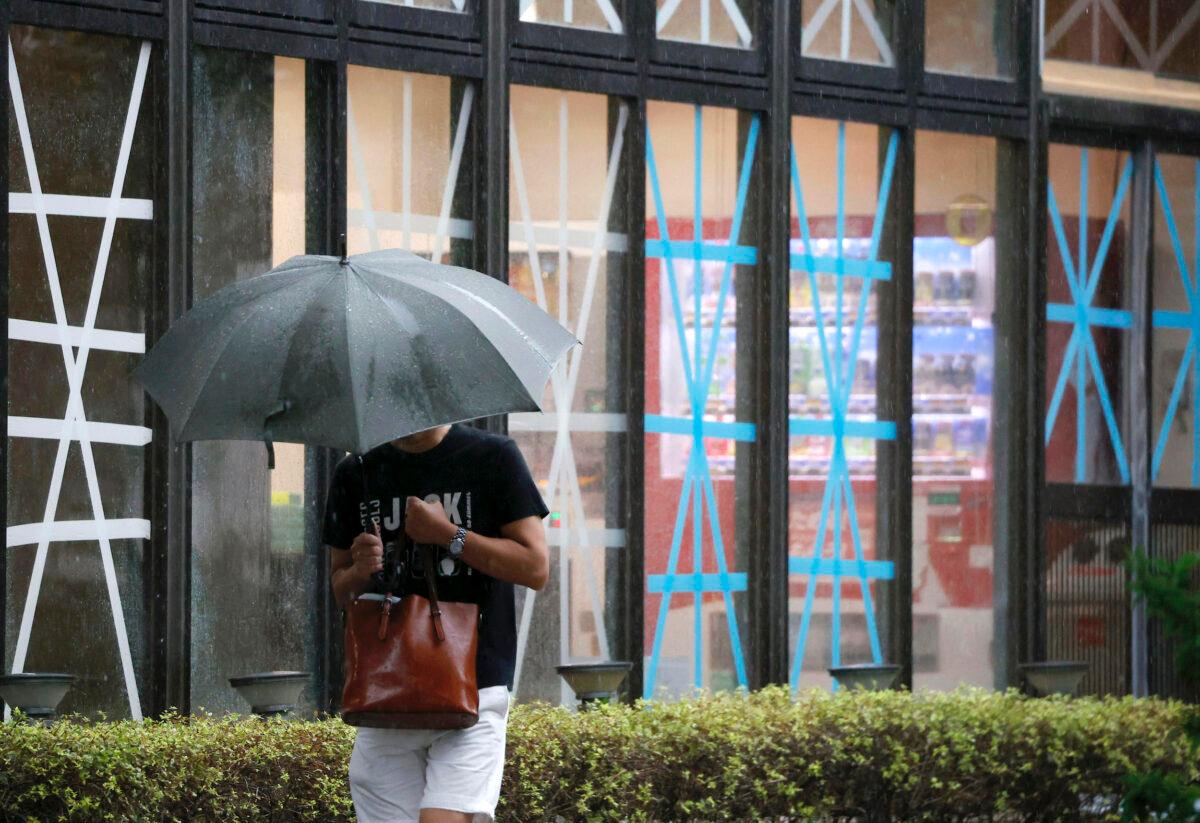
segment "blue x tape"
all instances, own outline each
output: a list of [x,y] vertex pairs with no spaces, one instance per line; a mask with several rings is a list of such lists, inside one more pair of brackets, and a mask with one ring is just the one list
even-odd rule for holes
[[[728,242],[704,237],[702,207],[702,107],[694,107],[693,238],[688,241],[671,239],[650,129],[646,135],[647,164],[660,238],[645,241],[646,258],[663,260],[691,412],[690,416],[645,415],[644,426],[647,433],[687,436],[693,440],[683,479],[665,574],[647,575],[647,592],[662,595],[644,685],[644,696],[653,697],[672,593],[690,593],[693,598],[693,685],[703,687],[702,600],[704,592],[722,593],[738,686],[747,687],[744,657],[732,594],[746,589],[746,575],[728,570],[705,440],[714,439],[754,442],[757,433],[753,423],[706,420],[705,411],[714,373],[717,345],[723,330],[723,322],[735,264],[750,265],[757,261],[757,248],[738,245],[760,125],[758,115],[751,120],[740,172]],[[724,262],[724,266],[707,347],[701,325],[702,262]],[[693,271],[694,340],[688,341],[674,261],[690,260]],[[693,561],[691,573],[678,573],[678,565],[689,504],[692,512]],[[717,573],[703,573],[703,523],[707,518]]]
[[1086,478],[1087,431],[1086,394],[1090,371],[1123,483],[1130,483],[1129,467],[1106,380],[1100,366],[1092,326],[1127,329],[1132,327],[1132,315],[1129,311],[1092,306],[1123,203],[1129,189],[1133,174],[1132,158],[1127,158],[1108,215],[1097,251],[1089,269],[1087,233],[1088,211],[1088,149],[1082,148],[1080,164],[1080,204],[1078,250],[1077,256],[1072,253],[1055,195],[1053,181],[1048,184],[1048,207],[1052,225],[1072,300],[1072,304],[1047,304],[1047,321],[1072,325],[1072,329],[1047,413],[1045,444],[1050,442],[1069,380],[1074,376],[1076,403],[1076,432],[1075,481],[1082,483]]
[[1152,461],[1152,478],[1157,480],[1165,453],[1170,430],[1175,418],[1187,378],[1191,376],[1192,438],[1191,471],[1190,482],[1192,486],[1200,485],[1200,359],[1197,355],[1197,342],[1200,338],[1200,285],[1196,282],[1200,274],[1200,160],[1195,164],[1193,190],[1193,212],[1195,216],[1194,241],[1198,244],[1193,265],[1189,268],[1184,252],[1179,229],[1166,187],[1160,164],[1156,158],[1154,170],[1155,186],[1170,238],[1176,266],[1188,303],[1188,312],[1154,311],[1152,315],[1153,328],[1187,330],[1189,335],[1175,378],[1169,401],[1157,439]]
[[[862,438],[883,441],[896,439],[896,423],[889,421],[850,419],[848,414],[872,280],[890,280],[891,266],[877,258],[898,148],[898,134],[891,135],[878,194],[869,250],[866,259],[845,258],[845,123],[838,124],[836,250],[835,257],[814,256],[794,143],[791,154],[791,174],[803,250],[791,255],[791,268],[807,273],[814,304],[816,329],[831,413],[829,418],[790,418],[789,435],[832,438],[832,456],[823,492],[818,529],[811,556],[789,558],[789,574],[808,575],[804,606],[792,661],[790,682],[797,689],[812,620],[817,577],[832,578],[831,666],[840,664],[841,626],[841,583],[844,578],[857,579],[863,599],[874,662],[883,661],[869,581],[893,579],[894,567],[890,561],[866,561],[845,446],[845,438]],[[826,321],[817,281],[819,273],[836,277],[835,319],[833,329],[837,350],[831,353],[825,330]],[[849,276],[863,279],[848,353],[844,351],[844,280]],[[853,559],[843,557],[842,521],[849,521]],[[834,557],[821,556],[832,521]]]

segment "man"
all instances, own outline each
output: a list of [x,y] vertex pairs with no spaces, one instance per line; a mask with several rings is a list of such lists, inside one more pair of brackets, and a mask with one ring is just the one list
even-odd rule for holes
[[[416,821],[423,823],[463,823],[492,820],[500,792],[507,719],[516,653],[514,583],[539,591],[548,579],[548,552],[541,520],[549,513],[513,440],[460,424],[427,430],[377,447],[359,459],[350,455],[337,466],[326,508],[323,537],[331,552],[331,582],[336,601],[344,608],[360,594],[378,588],[375,575],[399,560],[407,590],[423,591],[410,583],[413,566],[422,563],[416,544],[436,545],[437,580],[440,599],[477,602],[482,606],[477,659],[479,719],[474,727],[450,731],[358,728],[348,775],[357,818],[365,823]],[[379,534],[364,529],[364,523],[379,523]]]

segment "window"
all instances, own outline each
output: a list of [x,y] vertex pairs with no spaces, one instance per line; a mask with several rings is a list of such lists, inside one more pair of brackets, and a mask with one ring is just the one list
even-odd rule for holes
[[[192,445],[191,703],[195,709],[245,711],[245,705],[227,683],[230,677],[271,670],[316,671],[317,565],[328,561],[320,547],[305,547],[305,448],[296,444],[276,444],[276,469],[268,470],[265,450],[257,443],[203,440]],[[305,67],[303,61],[228,50],[198,49],[193,54],[193,297],[199,301],[235,281],[256,276],[305,250]],[[315,708],[312,684],[303,696],[305,710]]]
[[1130,301],[1132,260],[1129,215],[1135,165],[1126,152],[1051,143],[1049,153],[1047,257],[1045,476],[1049,485],[1043,577],[1047,659],[1084,660],[1091,665],[1081,688],[1086,693],[1123,693],[1129,689],[1130,619],[1123,564],[1131,546],[1129,438],[1145,436],[1130,429],[1129,415],[1134,398],[1128,388],[1128,351],[1133,323]]
[[11,32],[8,99],[10,211],[7,487],[8,491],[6,648],[13,650],[9,670],[68,672],[78,679],[61,710],[141,718],[148,677],[144,570],[152,528],[147,507],[147,452],[152,439],[146,397],[129,376],[146,346],[145,334],[156,273],[154,247],[157,228],[153,115],[154,60],[151,43],[99,35],[13,26]]
[[1043,87],[1048,91],[1064,94],[1107,97],[1137,103],[1200,109],[1200,88],[1190,81],[1200,80],[1200,14],[1195,4],[1184,0],[1113,0],[1104,3],[1091,0],[1046,0],[1043,19]]
[[1170,0],[1147,2],[1143,0],[1114,0],[1110,2],[1094,2],[1090,0],[1045,0],[1045,18],[1044,51],[1047,59],[1064,60],[1100,66],[1137,69],[1183,78],[1200,79],[1200,18],[1192,3]]
[[894,0],[802,0],[801,45],[803,56],[825,59],[893,67],[897,64],[893,43],[893,35],[896,7]]
[[440,262],[466,261],[475,229],[458,193],[458,185],[470,177],[463,173],[464,157],[468,157],[469,128],[474,106],[474,86],[450,78],[352,66],[348,74],[347,243],[351,253],[401,247]]
[[644,691],[647,696],[679,695],[696,688],[729,689],[747,684],[738,605],[748,584],[739,559],[735,512],[749,505],[736,491],[740,460],[757,437],[755,425],[739,402],[738,377],[745,358],[752,356],[754,335],[749,313],[737,311],[752,288],[759,250],[748,241],[744,220],[749,186],[760,133],[759,117],[730,110],[654,102],[648,106],[645,358],[645,655]]
[[896,440],[896,422],[877,419],[876,352],[880,345],[876,283],[892,278],[892,265],[881,257],[880,246],[897,158],[898,135],[873,126],[793,118],[792,156],[789,432],[789,594],[792,688],[832,685],[826,670],[851,663],[884,663],[881,591],[895,576],[893,563],[879,553],[876,538],[876,450]]
[[994,510],[996,499],[994,463],[994,318],[997,280],[1004,262],[997,254],[997,224],[1014,216],[997,213],[997,189],[1004,179],[999,170],[997,141],[991,138],[918,131],[916,146],[916,206],[914,248],[913,363],[913,635],[915,644],[926,630],[934,634],[922,668],[914,667],[913,688],[951,689],[965,683],[992,688],[996,669]]
[[925,65],[927,70],[949,74],[1004,78],[1011,77],[1014,45],[1014,3],[1010,0],[925,0]]
[[623,147],[629,136],[629,108],[603,96],[515,86],[511,95],[509,282],[566,326],[584,345],[571,351],[553,375],[542,406],[547,412],[509,415],[509,431],[520,447],[551,511],[546,523],[551,553],[551,579],[543,592],[518,592],[518,633],[517,697],[570,702],[573,698],[555,671],[556,664],[612,660],[613,626],[608,604],[615,596],[615,570],[625,543],[620,501],[624,466],[620,458],[626,428],[620,348],[627,245],[616,195]]
[[617,0],[544,0],[516,0],[518,4],[519,19],[523,22],[548,24],[610,32],[617,34],[625,33],[620,13],[621,3]]
[[463,13],[468,11],[468,0],[358,0],[358,2],[366,2],[405,7],[417,7],[450,12]]
[[1128,197],[1133,174],[1132,160],[1123,152],[1052,144],[1049,163],[1046,337],[1047,352],[1046,477],[1048,482],[1129,484],[1128,432],[1123,369],[1128,333],[1133,321],[1128,308]]
[[1200,329],[1200,297],[1197,293],[1198,194],[1200,190],[1200,165],[1196,158],[1160,154],[1154,163],[1155,213],[1152,296],[1154,301],[1153,328],[1152,398],[1154,434],[1151,471],[1155,486],[1193,488],[1200,486],[1200,372],[1196,334]]
[[659,38],[700,44],[749,49],[755,46],[752,27],[752,3],[746,0],[657,0],[656,31]]

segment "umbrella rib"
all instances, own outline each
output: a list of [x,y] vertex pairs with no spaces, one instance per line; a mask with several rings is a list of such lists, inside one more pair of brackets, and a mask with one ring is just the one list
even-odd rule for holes
[[[531,399],[540,410],[541,404],[525,386],[501,352],[488,336],[471,321],[469,317],[455,306],[433,291],[422,287],[417,283],[413,283],[407,278],[403,278],[432,298],[440,301],[468,321],[472,327],[477,330],[480,338],[489,346],[506,370],[510,384],[514,384],[518,391]],[[398,322],[402,322],[400,317],[396,313],[390,299],[381,294],[367,279],[360,274],[360,278],[370,291],[386,306],[391,314]],[[401,279],[405,275],[394,275]]]
[[246,324],[257,317],[267,306],[258,305],[247,313],[237,324],[231,332],[219,352],[214,358],[203,381],[198,381],[199,390],[190,402],[186,418],[183,424],[178,430],[181,437],[194,418],[197,403],[209,381],[218,363],[222,360],[236,336]]
[[[351,406],[354,418],[355,434],[355,445],[364,453],[370,449],[363,449],[363,425],[360,417],[361,409],[356,400],[358,396],[356,389],[356,383],[354,369],[354,359],[351,351],[352,345],[351,325],[347,317],[345,324],[345,331],[346,349],[345,353],[347,378],[350,384]],[[351,277],[343,277],[344,299],[344,304],[348,309],[350,305],[350,289]],[[374,289],[370,288],[370,284],[366,284],[371,291],[377,294]],[[364,280],[359,275],[358,280]]]
[[[470,290],[454,283],[445,280],[436,282],[438,286],[444,286],[457,292],[491,312],[529,344],[530,349],[544,361],[548,368],[553,369],[555,362],[546,356],[528,334],[495,306]],[[453,310],[466,317],[463,311],[440,295],[419,278],[403,272],[397,272],[394,276],[427,293],[442,301]],[[572,345],[578,341],[572,336]]]

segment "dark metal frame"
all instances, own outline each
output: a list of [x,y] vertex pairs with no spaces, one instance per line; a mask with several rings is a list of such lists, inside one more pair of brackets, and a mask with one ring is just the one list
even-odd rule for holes
[[[8,208],[0,211],[0,311],[6,320],[8,316],[9,272],[9,253]],[[0,669],[7,666],[8,659],[7,634],[7,556],[4,562],[0,562]],[[7,159],[0,166],[0,191],[8,192],[9,182],[9,118],[6,112],[3,123],[0,127],[0,155]],[[6,333],[0,340],[0,397],[7,414],[8,404],[8,337]],[[9,21],[10,7],[4,4],[0,9],[0,37],[6,45],[9,41]],[[4,474],[4,493],[0,495],[0,513],[6,526],[8,521],[7,492],[7,468]],[[4,60],[0,70],[0,88],[8,95],[8,61]],[[3,452],[7,461],[8,450],[7,443]]]
[[[893,344],[882,356],[879,408],[900,429],[896,444],[880,449],[879,540],[883,553],[897,564],[896,593],[885,601],[889,653],[911,678],[912,400],[912,255],[915,135],[919,128],[1003,137],[1014,188],[1000,196],[1006,207],[1025,209],[1008,227],[1021,252],[998,309],[997,336],[1012,358],[997,378],[1021,397],[995,411],[1008,439],[996,459],[995,537],[1008,589],[1001,685],[1015,683],[1015,661],[1039,657],[1043,643],[1041,593],[1044,519],[1060,504],[1061,492],[1046,494],[1041,444],[1045,396],[1045,188],[1048,140],[1089,140],[1115,128],[1125,141],[1167,140],[1180,151],[1200,153],[1200,114],[1119,103],[1042,96],[1038,74],[1038,21],[1032,3],[1013,2],[1013,77],[1006,80],[959,77],[924,71],[924,0],[898,0],[894,33],[895,67],[879,69],[800,55],[800,0],[753,0],[754,48],[741,50],[666,41],[655,37],[653,4],[639,0],[623,3],[624,35],[518,22],[515,0],[482,0],[462,14],[352,0],[17,0],[0,6],[0,34],[10,21],[154,39],[163,45],[166,80],[158,106],[166,217],[155,329],[182,313],[190,302],[191,160],[190,53],[194,46],[250,50],[307,60],[308,251],[332,253],[345,226],[347,65],[354,64],[450,75],[478,83],[480,102],[470,138],[477,147],[462,196],[471,198],[477,231],[471,259],[475,266],[503,280],[508,272],[508,88],[518,83],[611,95],[626,100],[631,114],[616,205],[624,210],[630,247],[622,340],[625,408],[630,420],[624,447],[623,512],[629,541],[617,571],[623,597],[614,653],[636,662],[628,694],[641,694],[643,557],[643,352],[644,136],[647,99],[736,107],[765,114],[759,196],[764,206],[790,200],[787,164],[793,115],[863,121],[900,132],[901,146],[885,238],[896,276],[880,290],[880,317]],[[760,297],[752,313],[761,330],[753,402],[760,433],[747,478],[763,508],[752,538],[763,549],[750,557],[747,634],[752,685],[786,681],[788,660],[787,545],[787,295],[790,222],[786,210],[758,207]],[[169,489],[152,499],[159,525],[146,568],[153,588],[150,709],[188,708],[190,652],[189,452],[157,436],[150,460]],[[319,706],[337,707],[340,625],[321,562],[318,571]],[[320,559],[318,515],[336,456],[326,450],[309,450],[306,475],[309,549]],[[0,217],[0,312],[7,310],[7,213]],[[1147,229],[1155,205],[1148,189],[1138,193],[1135,226]],[[5,564],[0,564],[0,612],[3,607]]]

